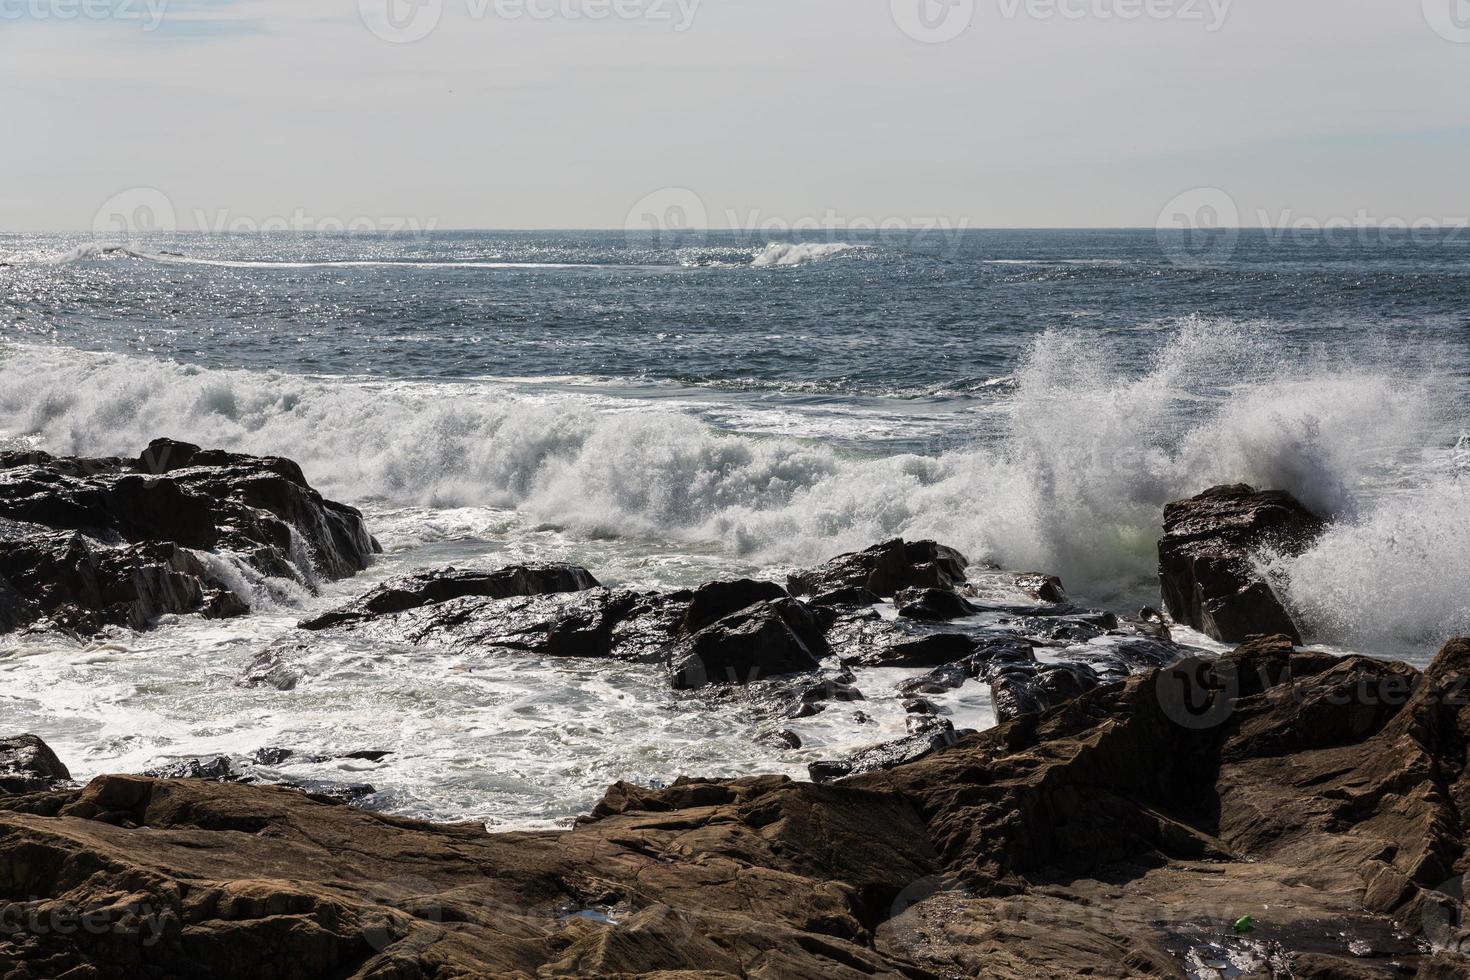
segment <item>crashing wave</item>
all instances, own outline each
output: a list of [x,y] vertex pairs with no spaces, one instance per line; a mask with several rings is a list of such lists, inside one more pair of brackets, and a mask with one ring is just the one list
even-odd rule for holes
[[822,260],[866,248],[866,246],[846,243],[770,243],[756,255],[750,265],[758,268],[771,267],[794,266]]
[[936,454],[859,458],[812,440],[749,437],[712,429],[688,415],[642,407],[609,412],[606,400],[477,383],[382,382],[202,368],[155,360],[26,345],[0,353],[0,433],[34,437],[53,452],[132,452],[160,434],[252,453],[289,455],[301,462],[312,482],[331,497],[392,506],[505,508],[584,536],[715,542],[726,551],[775,564],[812,561],[894,535],[939,538],[1004,566],[1057,571],[1074,589],[1099,594],[1152,579],[1162,506],[1215,484],[1240,481],[1289,491],[1338,522],[1318,546],[1282,569],[1292,603],[1345,634],[1366,630],[1371,582],[1413,582],[1424,598],[1370,604],[1399,635],[1470,626],[1470,615],[1443,590],[1470,577],[1470,514],[1462,487],[1443,489],[1422,469],[1425,450],[1465,423],[1445,418],[1444,381],[1417,367],[1394,368],[1391,350],[1281,363],[1268,340],[1246,329],[1200,321],[1162,338],[1149,367],[1139,371],[1119,367],[1093,336],[1061,331],[1041,336],[1006,388],[1002,432],[983,444],[954,443]]

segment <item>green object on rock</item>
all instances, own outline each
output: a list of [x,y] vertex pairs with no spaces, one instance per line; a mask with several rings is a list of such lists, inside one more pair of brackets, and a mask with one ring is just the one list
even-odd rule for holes
[[1247,915],[1240,918],[1234,923],[1233,928],[1234,932],[1238,935],[1248,935],[1253,931],[1255,924],[1254,920],[1252,916]]

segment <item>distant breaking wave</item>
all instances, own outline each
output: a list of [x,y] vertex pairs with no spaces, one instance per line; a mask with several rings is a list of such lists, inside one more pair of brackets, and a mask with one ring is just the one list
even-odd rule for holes
[[244,451],[292,456],[324,492],[347,500],[433,508],[476,506],[513,509],[576,534],[717,543],[727,551],[772,563],[807,562],[891,536],[936,537],[1008,567],[1058,572],[1076,590],[1101,595],[1148,587],[1163,504],[1218,483],[1239,481],[1288,490],[1337,521],[1308,554],[1273,564],[1291,603],[1327,638],[1379,635],[1440,638],[1450,629],[1470,630],[1470,484],[1457,469],[1444,411],[1465,401],[1444,396],[1449,381],[1410,365],[1395,369],[1392,348],[1282,364],[1266,337],[1232,325],[1200,321],[1162,337],[1149,367],[1123,372],[1095,338],[1055,331],[1039,338],[1007,388],[1003,433],[993,442],[931,455],[857,459],[808,440],[748,437],[712,430],[688,415],[642,407],[611,411],[595,400],[480,383],[374,382],[192,367],[165,361],[19,345],[0,351],[0,432],[63,453],[131,453],[161,434]]
[[850,252],[867,249],[869,246],[844,243],[771,243],[756,255],[751,265],[758,268],[765,267],[793,266],[822,260]]

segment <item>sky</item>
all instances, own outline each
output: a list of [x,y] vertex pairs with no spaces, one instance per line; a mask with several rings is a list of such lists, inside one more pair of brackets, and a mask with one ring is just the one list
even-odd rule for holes
[[1245,227],[1301,222],[1464,222],[1470,214],[1470,0],[0,0],[0,107],[9,144],[0,156],[0,231],[87,230],[114,220],[192,229],[269,227],[614,228],[681,222],[710,228],[913,223],[952,227],[1151,227],[1172,222],[1176,211]]

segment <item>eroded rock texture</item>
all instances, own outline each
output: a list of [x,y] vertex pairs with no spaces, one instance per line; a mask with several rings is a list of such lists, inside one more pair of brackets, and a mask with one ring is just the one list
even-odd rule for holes
[[1168,504],[1164,517],[1164,534],[1159,544],[1159,565],[1164,602],[1172,618],[1225,642],[1242,642],[1252,635],[1288,635],[1300,644],[1300,630],[1269,585],[1254,571],[1251,560],[1254,553],[1268,547],[1284,553],[1299,552],[1323,530],[1324,523],[1288,494],[1280,491],[1258,491],[1246,485],[1216,487],[1193,498]]
[[298,580],[310,586],[317,577],[339,579],[366,568],[377,548],[357,510],[325,499],[307,484],[298,466],[289,460],[212,451],[169,440],[156,440],[137,458],[62,458],[43,453],[0,453],[0,631],[41,624],[88,635],[111,625],[145,629],[160,615],[187,612],[222,618],[248,612],[248,602],[227,588],[221,555],[260,575]]
[[[1423,675],[1400,664],[1295,651],[1284,637],[1252,643],[1215,664],[1183,665],[1094,689],[1043,715],[1028,715],[895,768],[820,786],[775,777],[681,782],[660,791],[619,783],[574,831],[491,835],[476,825],[441,826],[373,814],[291,790],[127,776],[100,777],[83,789],[0,797],[0,897],[15,928],[0,934],[0,977],[343,977],[627,975],[673,974],[740,977],[1187,977],[1228,952],[1246,977],[1464,977],[1461,874],[1470,863],[1464,830],[1470,818],[1470,640],[1451,641]],[[63,932],[46,926],[86,911],[91,925]],[[1236,937],[1229,924],[1251,914],[1255,930]]]

